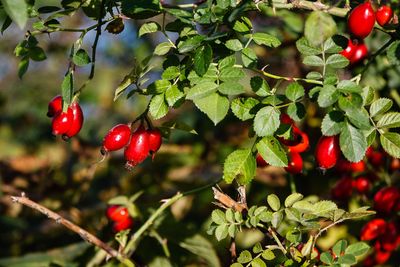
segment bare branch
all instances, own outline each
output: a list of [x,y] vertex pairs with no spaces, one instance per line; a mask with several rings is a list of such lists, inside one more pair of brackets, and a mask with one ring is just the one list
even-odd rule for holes
[[11,196],[12,201],[26,206],[38,211],[45,215],[50,219],[54,220],[57,223],[64,225],[65,227],[78,234],[86,241],[98,247],[106,252],[112,257],[119,258],[122,256],[120,253],[96,237],[80,227],[56,213],[45,207],[33,201],[26,197],[23,192],[20,197],[18,196]]

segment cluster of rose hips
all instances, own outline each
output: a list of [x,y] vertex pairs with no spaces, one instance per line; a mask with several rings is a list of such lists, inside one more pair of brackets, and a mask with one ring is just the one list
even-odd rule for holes
[[143,123],[133,132],[131,131],[131,127],[125,124],[118,124],[108,131],[103,141],[101,152],[104,156],[107,152],[119,150],[125,147],[124,154],[127,168],[132,168],[145,160],[150,154],[154,159],[155,154],[159,149],[162,143],[162,137],[161,133],[157,128],[145,129]]
[[388,186],[380,189],[374,196],[374,204],[373,208],[377,211],[378,217],[366,223],[361,231],[361,240],[369,241],[373,242],[374,248],[374,253],[369,256],[365,261],[364,266],[375,266],[387,262],[393,253],[400,245],[400,225],[398,220],[398,216],[394,216],[400,209],[400,192],[399,188],[392,186]]
[[52,135],[62,135],[63,140],[67,140],[72,137],[78,134],[82,127],[84,119],[82,110],[78,102],[73,102],[64,113],[63,108],[63,101],[62,96],[58,95],[51,100],[48,105],[48,109],[47,116],[52,118]]
[[389,23],[393,16],[393,11],[389,6],[385,5],[379,7],[377,11],[375,12],[369,0],[366,1],[366,2],[359,5],[352,10],[348,18],[348,28],[352,36],[348,41],[347,47],[340,53],[348,59],[352,65],[353,64],[358,62],[367,56],[368,52],[368,49],[363,40],[365,38],[370,34],[375,24],[375,21],[377,21],[379,25],[383,27]]
[[[288,166],[284,168],[288,173],[296,174],[301,173],[303,168],[303,160],[300,154],[305,151],[309,148],[309,139],[307,134],[303,132],[297,127],[292,119],[286,114],[282,114],[280,119],[282,124],[288,125],[292,130],[291,139],[284,139],[283,137],[279,137],[279,141],[286,146],[288,153]],[[264,167],[269,164],[264,160],[260,154],[257,154],[256,161],[258,167]]]
[[114,232],[118,232],[131,228],[133,224],[133,220],[129,214],[128,209],[125,207],[117,205],[113,205],[108,207],[106,211],[106,215],[109,220],[113,221],[113,230]]

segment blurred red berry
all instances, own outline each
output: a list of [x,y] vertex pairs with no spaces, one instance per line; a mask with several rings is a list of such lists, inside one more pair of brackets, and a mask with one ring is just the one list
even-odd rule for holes
[[391,187],[386,187],[382,188],[375,194],[374,199],[374,209],[378,212],[386,214],[391,214],[398,205],[398,204],[400,200],[400,193],[399,189],[393,186],[389,186]]
[[113,206],[108,207],[106,213],[107,217],[111,220],[117,222],[123,221],[124,220],[130,217],[129,213],[126,207],[124,207],[116,205],[111,205]]
[[133,219],[129,217],[125,219],[124,220],[115,222],[113,226],[113,231],[116,232],[120,232],[120,231],[128,229],[132,227],[133,223]]
[[258,167],[264,167],[268,166],[268,164],[262,157],[259,153],[258,153],[256,157],[256,162]]
[[336,199],[341,200],[345,200],[351,197],[353,190],[353,183],[351,177],[348,177],[346,176],[337,181],[337,182],[332,189],[331,193],[333,198]]
[[288,165],[289,166],[285,167],[285,170],[290,173],[295,174],[301,173],[303,168],[303,160],[300,154],[295,152],[289,152],[288,157],[289,158]]
[[367,177],[361,176],[354,181],[354,186],[356,189],[360,194],[364,194],[368,192],[371,188],[371,184],[370,180]]
[[378,219],[374,219],[366,223],[361,230],[361,240],[365,240],[366,241],[376,239],[376,238],[384,233],[386,228],[386,223],[383,219],[377,218]]

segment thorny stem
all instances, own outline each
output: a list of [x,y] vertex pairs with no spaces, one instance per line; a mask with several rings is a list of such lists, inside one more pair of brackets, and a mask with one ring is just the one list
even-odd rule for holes
[[328,225],[320,230],[319,231],[314,237],[314,238],[312,245],[311,250],[312,252],[315,246],[316,242],[316,241],[321,235],[322,233],[326,231],[330,228],[344,221],[345,221],[345,219],[341,219]]
[[166,200],[163,203],[147,220],[131,237],[123,252],[128,256],[131,256],[136,249],[143,235],[153,224],[156,219],[169,207],[177,201],[183,197],[189,195],[197,193],[213,186],[221,181],[221,179],[219,179],[211,183],[195,189],[186,192],[180,193],[181,192],[176,193],[173,197]]
[[323,85],[323,83],[324,82],[311,79],[301,78],[293,77],[289,77],[281,76],[269,73],[263,70],[253,70],[267,77],[278,80],[295,81],[303,81],[312,84]]
[[285,254],[287,254],[287,250],[285,248],[282,244],[277,235],[276,234],[275,230],[271,227],[268,227],[268,231],[272,236],[275,241],[280,249]]
[[80,235],[82,239],[98,247],[106,252],[109,256],[117,258],[120,262],[125,264],[128,266],[135,266],[130,260],[108,245],[95,236],[80,227],[72,222],[64,218],[58,214],[43,206],[33,201],[26,197],[24,193],[22,193],[21,196],[11,196],[12,201],[26,206],[38,211],[45,215],[50,219],[54,220],[55,222],[63,225],[70,230]]
[[161,245],[164,252],[165,256],[169,258],[170,256],[170,252],[167,243],[167,239],[161,237],[159,233],[157,231],[153,230],[150,231],[150,236],[154,237],[160,244]]

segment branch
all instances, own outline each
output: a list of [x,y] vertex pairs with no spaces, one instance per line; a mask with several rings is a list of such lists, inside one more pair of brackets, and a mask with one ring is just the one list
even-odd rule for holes
[[147,220],[131,237],[128,243],[123,250],[124,254],[130,256],[136,249],[145,232],[151,227],[156,219],[169,207],[177,201],[183,197],[188,195],[197,193],[213,186],[221,181],[220,179],[211,183],[195,189],[182,193],[178,192],[171,198],[164,200],[162,205],[150,216]]
[[57,223],[64,225],[65,227],[78,234],[86,241],[96,246],[105,251],[109,255],[116,258],[121,259],[122,255],[118,252],[102,241],[95,236],[68,220],[64,218],[58,214],[43,206],[33,201],[26,197],[23,192],[20,197],[18,196],[11,196],[12,201],[26,206],[38,211],[45,215],[50,219],[54,220]]

